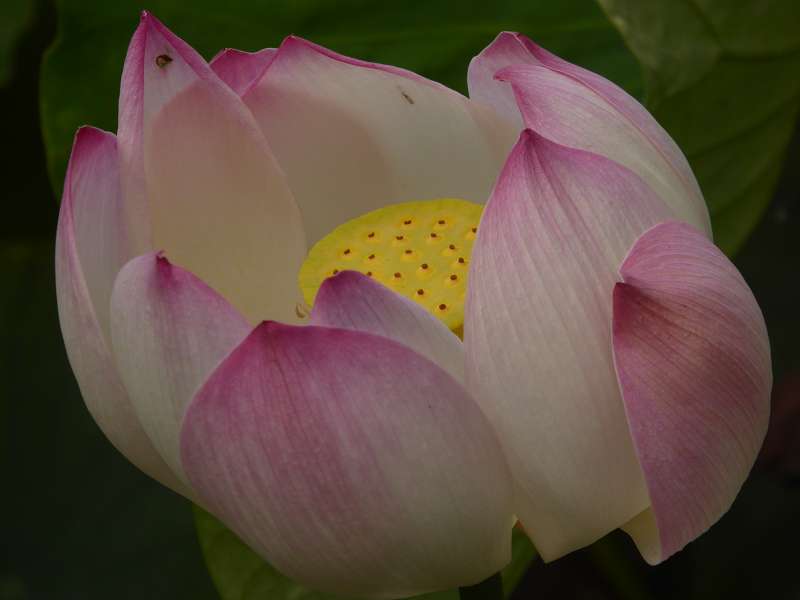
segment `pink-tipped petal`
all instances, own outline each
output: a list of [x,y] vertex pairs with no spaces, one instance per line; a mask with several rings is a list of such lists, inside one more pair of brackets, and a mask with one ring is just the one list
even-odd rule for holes
[[293,36],[286,39],[261,79],[243,95],[285,171],[304,216],[309,241],[313,243],[341,223],[386,204],[443,197],[456,197],[483,203],[518,132],[488,108],[476,105],[456,92],[404,70],[347,58]]
[[772,379],[769,343],[761,311],[745,281],[723,253],[696,230],[682,223],[668,222],[652,228],[638,239],[619,270],[624,283],[618,283],[613,294],[613,346],[615,362],[630,429],[652,502],[652,512],[627,528],[650,563],[661,562],[701,534],[727,511],[748,474],[764,438],[769,418],[769,402]]
[[299,294],[295,275],[305,255],[305,242],[300,215],[282,173],[249,110],[234,91],[218,78],[202,58],[150,15],[145,15],[132,43],[123,79],[120,142],[125,151],[122,165],[128,179],[141,184],[133,196],[126,187],[126,203],[133,202],[139,192],[145,195],[151,233],[151,248],[164,249],[172,261],[196,274],[229,300],[253,323],[267,317],[293,321]]
[[59,319],[68,357],[88,410],[110,441],[137,467],[170,488],[185,494],[185,488],[160,457],[141,426],[121,381],[111,353],[108,334],[109,304],[113,280],[124,252],[121,244],[126,238],[121,216],[116,141],[113,134],[90,128],[82,128],[77,134],[70,159],[61,206],[56,241],[55,269]]
[[144,151],[143,146],[145,53],[147,44],[148,30],[144,23],[144,13],[141,22],[130,40],[122,72],[118,110],[118,125],[117,132],[120,169],[120,182],[123,199],[123,215],[132,234],[136,256],[150,250],[152,246],[152,233],[150,227],[150,213],[147,202],[144,166]]
[[186,413],[181,442],[184,467],[192,483],[209,508],[267,560],[289,576],[313,588],[349,596],[396,598],[477,582],[499,569],[510,559],[511,480],[495,435],[479,408],[458,383],[435,364],[390,339],[357,331],[312,326],[298,327],[266,323],[261,325],[222,363],[198,393]]
[[543,557],[550,560],[588,544],[643,511],[649,501],[629,435],[611,358],[611,292],[617,279],[617,267],[638,235],[669,215],[665,207],[648,186],[632,172],[602,156],[561,146],[526,130],[510,156],[484,212],[473,251],[465,319],[466,381],[499,433],[519,489],[515,511]]
[[464,382],[464,355],[462,341],[438,319],[422,307],[359,272],[345,271],[325,280],[319,290],[315,299],[310,321],[312,325],[335,327],[363,331],[387,337],[403,344],[437,364],[460,382]]
[[259,79],[271,62],[277,51],[276,49],[269,48],[254,52],[249,52],[233,49],[226,49],[218,53],[210,62],[210,66],[220,79],[230,86],[238,95],[244,94],[255,81]]
[[[672,139],[641,104],[613,83],[594,73],[560,59],[519,34],[503,33],[477,57],[470,66],[470,96],[490,104],[503,114],[522,115],[525,125],[557,143],[602,154],[631,169],[644,179],[672,209],[674,216],[701,229],[710,237],[711,233],[708,211],[697,182],[685,157]],[[509,89],[515,94],[517,107],[509,109]]]
[[63,224],[60,228],[73,239],[77,263],[80,267],[96,318],[102,332],[107,340],[109,333],[109,304],[113,283],[119,270],[132,256],[125,224],[123,203],[120,188],[117,142],[114,134],[90,127],[83,127],[76,134],[70,159],[69,170],[65,182],[61,213]]
[[501,32],[492,43],[471,60],[468,69],[468,86],[470,99],[491,107],[499,114],[505,117],[521,130],[524,126],[514,93],[510,84],[499,81],[494,77],[498,72],[510,65],[523,64],[539,64],[522,41],[523,36],[509,32]]
[[113,348],[120,374],[141,423],[156,448],[170,468],[187,483],[180,461],[179,436],[184,411],[196,391],[222,359],[245,338],[250,329],[245,319],[223,298],[191,273],[171,264],[162,255],[148,254],[131,260],[121,271],[115,283],[111,303],[111,325]]

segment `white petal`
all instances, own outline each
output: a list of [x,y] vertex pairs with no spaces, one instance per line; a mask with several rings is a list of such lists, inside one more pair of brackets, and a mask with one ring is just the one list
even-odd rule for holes
[[505,156],[516,138],[516,131],[486,107],[477,106],[456,92],[404,70],[347,58],[292,36],[283,43],[259,82],[251,86],[242,98],[251,109],[285,171],[303,215],[309,240],[312,244],[341,223],[386,204],[444,197],[455,197],[482,203],[486,200]]
[[[295,277],[305,255],[305,242],[300,215],[283,175],[250,112],[235,92],[219,79],[201,57],[151,16],[146,14],[135,37],[139,42],[126,64],[126,73],[142,73],[138,85],[132,75],[122,93],[126,100],[125,120],[120,122],[120,137],[125,133],[126,158],[123,162],[124,172],[130,181],[143,181],[146,207],[151,219],[151,249],[164,250],[173,262],[195,273],[238,308],[252,323],[268,317],[289,321],[296,321],[295,308],[300,296]],[[139,197],[126,188],[126,204]]]

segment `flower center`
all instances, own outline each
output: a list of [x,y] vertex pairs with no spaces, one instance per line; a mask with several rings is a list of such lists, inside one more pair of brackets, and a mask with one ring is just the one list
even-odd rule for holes
[[408,202],[386,206],[358,217],[339,226],[312,247],[299,272],[299,283],[306,302],[311,305],[323,280],[345,270],[359,271],[423,306],[458,334],[462,332],[469,260],[482,209],[481,205],[458,199],[443,199]]

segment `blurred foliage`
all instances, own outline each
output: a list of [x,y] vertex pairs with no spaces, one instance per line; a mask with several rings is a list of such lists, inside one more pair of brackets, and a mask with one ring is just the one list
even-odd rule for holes
[[[223,600],[253,600],[274,599],[303,600],[337,600],[336,596],[315,592],[288,579],[264,561],[212,515],[195,506],[195,517],[201,545],[213,580]],[[511,594],[536,556],[536,552],[528,538],[521,531],[514,529],[512,541],[513,560],[503,571],[503,584],[506,596]],[[415,600],[459,600],[457,589],[419,596]]]
[[[21,7],[19,0],[9,0],[9,5],[0,1],[0,61],[10,61],[6,79],[0,78],[0,111],[4,141],[0,164],[0,175],[5,186],[5,218],[0,219],[0,237],[24,238],[41,232],[52,233],[55,222],[55,211],[48,204],[50,197],[50,183],[41,168],[44,152],[39,125],[38,101],[39,58],[55,32],[55,17],[48,0],[25,0],[25,10],[16,13],[25,13],[28,23],[23,27],[11,27],[14,20],[10,14],[12,7]],[[9,18],[9,22],[1,22],[5,18]]]
[[731,256],[737,251],[760,219],[772,196],[800,108],[800,3],[796,0],[743,1],[739,0],[679,0],[655,2],[636,0],[599,0],[642,64],[646,83],[646,104],[686,154],[699,181],[711,213],[716,243]]
[[34,2],[30,0],[3,0],[0,4],[0,86],[5,85],[12,74],[13,60],[13,54],[17,43],[25,28],[30,25],[34,14]]

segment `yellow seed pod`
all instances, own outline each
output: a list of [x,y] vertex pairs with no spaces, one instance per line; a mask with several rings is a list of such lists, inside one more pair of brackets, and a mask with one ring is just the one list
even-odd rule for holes
[[432,200],[408,202],[386,206],[342,224],[313,246],[299,272],[299,283],[306,302],[311,306],[323,280],[342,270],[355,270],[371,277],[429,310],[455,332],[463,330],[464,302],[471,250],[483,206],[459,199],[445,198]]

